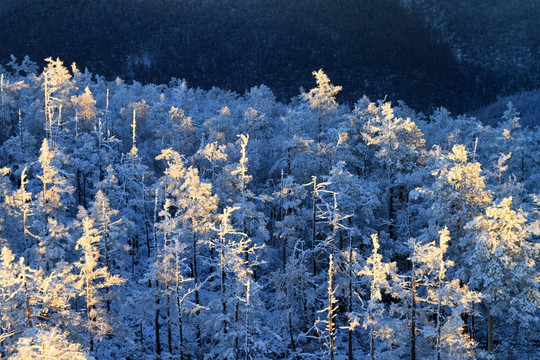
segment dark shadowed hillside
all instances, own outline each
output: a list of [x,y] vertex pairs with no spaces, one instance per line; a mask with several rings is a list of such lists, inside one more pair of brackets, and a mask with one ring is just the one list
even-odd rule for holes
[[298,85],[309,86],[312,71],[323,67],[344,90],[341,100],[352,103],[366,93],[374,98],[388,95],[390,99],[402,99],[420,108],[426,108],[437,104],[460,110],[472,105],[470,100],[474,85],[467,73],[455,60],[448,49],[439,43],[430,30],[414,18],[394,0],[346,1],[335,2],[324,0],[304,2],[268,1],[137,1],[107,0],[87,1],[49,0],[39,1],[21,0],[2,4],[1,59],[5,63],[13,52],[18,58],[27,54],[37,62],[49,56],[59,57],[68,63],[76,61],[79,67],[111,77],[115,76],[146,82],[164,83],[175,77],[186,78],[191,85],[206,88],[217,86],[242,92],[252,86],[264,83],[272,88],[283,101],[299,93]]
[[[299,94],[298,86],[309,87],[312,71],[322,68],[345,89],[338,100],[352,104],[364,94],[374,98],[402,99],[416,108],[426,110],[435,106],[445,106],[458,113],[491,102],[503,88],[514,90],[520,86],[514,81],[509,88],[504,72],[490,70],[480,62],[457,60],[455,48],[448,41],[447,33],[456,31],[436,28],[427,11],[411,11],[397,0],[336,1],[324,0],[305,1],[261,0],[219,1],[177,0],[141,1],[113,0],[78,1],[64,0],[3,0],[0,8],[2,20],[0,61],[7,62],[11,53],[20,58],[27,54],[37,62],[50,56],[59,57],[68,63],[76,62],[80,68],[112,78],[117,76],[146,83],[168,83],[172,77],[185,78],[192,86],[206,88],[217,86],[242,93],[254,85],[265,84],[272,88],[281,101]],[[444,7],[455,27],[462,28],[474,19],[467,18],[460,22]],[[478,44],[462,35],[459,40],[474,47]],[[481,11],[477,11],[475,17],[481,17]],[[471,57],[480,56],[472,51]]]

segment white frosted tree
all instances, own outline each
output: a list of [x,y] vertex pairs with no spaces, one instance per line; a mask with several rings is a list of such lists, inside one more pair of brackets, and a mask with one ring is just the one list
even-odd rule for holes
[[397,321],[392,321],[390,312],[383,299],[383,294],[389,295],[392,290],[391,281],[397,280],[397,270],[395,262],[389,263],[383,261],[383,257],[379,252],[379,243],[377,234],[371,234],[373,246],[372,254],[366,259],[366,263],[363,268],[355,275],[367,278],[367,291],[368,295],[363,303],[361,314],[357,314],[358,321],[357,325],[361,325],[368,332],[369,340],[370,357],[372,360],[392,355],[392,351],[400,350],[398,345],[400,340],[397,334],[402,330],[402,324]]
[[[302,201],[307,197],[307,192],[305,188],[295,182],[292,176],[283,177],[282,173],[279,186],[279,191],[273,194],[277,203],[276,216],[273,226],[273,235],[278,243],[281,260],[282,270],[285,271],[287,263],[289,249],[294,247],[301,236],[301,228],[300,223],[308,220],[307,215],[302,206]],[[299,256],[296,252],[294,256]]]
[[196,157],[201,158],[206,160],[210,165],[209,169],[207,169],[210,173],[210,180],[214,185],[217,175],[218,171],[223,162],[227,160],[226,145],[219,145],[217,141],[205,144],[197,151]]
[[39,157],[39,161],[41,168],[41,174],[36,176],[42,181],[42,190],[37,195],[36,211],[43,217],[35,221],[41,220],[42,228],[38,235],[40,237],[38,255],[41,261],[46,264],[46,268],[50,268],[50,262],[56,259],[61,258],[71,244],[69,245],[65,215],[69,208],[71,202],[74,189],[69,183],[68,174],[64,171],[68,158],[61,151],[54,146],[51,146],[48,140],[44,138],[41,148],[41,152]]
[[26,190],[26,186],[28,183],[26,171],[27,171],[27,167],[25,167],[21,174],[20,181],[20,188],[15,191],[9,196],[6,197],[6,204],[8,207],[8,213],[13,217],[17,219],[16,221],[22,225],[22,230],[24,242],[23,243],[23,250],[29,249],[31,246],[30,242],[35,236],[31,234],[29,227],[30,227],[29,217],[33,215],[33,209],[34,205],[32,201],[32,193]]
[[6,348],[12,348],[14,343],[11,339],[16,339],[27,335],[28,330],[36,327],[43,328],[47,326],[60,326],[64,328],[72,323],[77,324],[77,318],[70,310],[69,302],[73,295],[71,283],[70,267],[60,264],[49,274],[45,274],[42,269],[34,269],[26,265],[23,257],[17,259],[8,247],[3,247],[0,254],[0,350],[5,343],[11,344]]
[[[264,334],[265,325],[256,326],[262,317],[263,304],[259,301],[259,292],[260,286],[253,279],[254,272],[253,268],[259,264],[257,254],[260,250],[245,233],[237,231],[231,223],[231,214],[239,208],[228,206],[218,218],[219,224],[215,229],[215,237],[212,241],[219,258],[215,267],[217,272],[216,276],[219,280],[219,298],[209,304],[212,314],[207,314],[206,331],[212,331],[207,336],[211,341],[211,345],[207,352],[209,357],[232,358],[264,358],[265,350],[264,342],[258,340],[259,332]],[[250,262],[246,258],[246,253],[250,255]]]
[[42,73],[42,84],[44,91],[45,117],[45,128],[47,135],[47,139],[53,144],[57,142],[61,131],[63,130],[64,124],[62,116],[62,108],[68,104],[68,95],[72,89],[72,85],[71,80],[72,76],[59,58],[54,60],[50,57],[45,60],[47,64]]
[[321,356],[325,357],[329,356],[330,360],[334,360],[336,356],[336,335],[339,328],[336,323],[338,307],[338,301],[336,294],[338,287],[335,283],[335,279],[337,266],[334,262],[332,253],[329,254],[328,271],[326,298],[324,302],[324,308],[318,311],[319,313],[324,314],[323,318],[320,317],[315,321],[314,328],[318,337],[323,341],[324,345]]
[[[199,290],[200,278],[199,273],[201,250],[201,243],[209,243],[206,238],[212,228],[215,214],[217,209],[218,199],[216,195],[212,194],[212,184],[201,181],[197,169],[192,167],[186,168],[180,154],[171,149],[166,149],[155,159],[167,161],[168,165],[162,180],[166,195],[171,201],[171,205],[176,208],[175,219],[178,229],[173,230],[181,233],[183,243],[190,246],[191,254],[191,270],[194,283],[194,302],[198,308],[201,304]],[[200,327],[197,322],[196,328],[197,342],[199,349],[202,345],[200,337]],[[194,313],[198,314],[199,308]]]
[[158,249],[153,261],[141,282],[153,282],[153,297],[150,306],[155,311],[156,353],[161,354],[160,326],[159,322],[163,313],[165,317],[167,330],[167,349],[170,354],[174,354],[173,327],[177,328],[178,338],[177,346],[181,360],[189,353],[186,343],[186,327],[184,318],[186,314],[194,314],[203,307],[197,305],[190,299],[190,295],[196,290],[194,286],[194,279],[188,275],[189,267],[186,263],[188,253],[187,249],[188,245],[180,241],[182,232],[177,229],[177,222],[173,220],[169,212],[170,200],[167,199],[161,214],[163,220],[159,224],[159,232],[165,237],[163,246]]
[[90,352],[94,351],[95,338],[100,338],[104,335],[112,333],[109,318],[103,307],[104,300],[100,290],[114,286],[122,285],[126,281],[118,275],[112,275],[107,267],[101,266],[99,262],[100,254],[98,244],[102,239],[96,226],[94,221],[81,206],[78,216],[81,222],[82,234],[77,243],[76,249],[81,251],[80,261],[75,263],[76,268],[80,271],[73,286],[78,290],[78,295],[84,298],[86,306],[86,315],[85,317],[86,327],[90,334]]
[[75,137],[79,137],[79,134],[83,132],[88,132],[92,131],[95,125],[93,121],[98,115],[98,111],[96,107],[96,100],[94,100],[90,87],[86,86],[83,93],[79,95],[75,96],[76,95],[71,96],[71,103],[75,110]]
[[449,258],[457,265],[451,272],[456,272],[463,281],[467,282],[471,269],[465,264],[472,248],[470,240],[466,235],[468,231],[465,228],[466,224],[484,211],[492,201],[492,195],[486,187],[480,163],[470,161],[468,153],[464,145],[454,145],[449,153],[440,152],[440,148],[434,148],[431,154],[434,164],[429,167],[435,179],[434,183],[425,190],[429,196],[428,201],[431,205],[426,215],[429,227],[425,235],[432,238],[437,236],[438,231],[444,227],[448,228],[451,240],[448,251]]
[[494,353],[495,323],[496,318],[501,324],[496,328],[501,329],[504,323],[514,326],[526,332],[538,323],[538,309],[540,305],[540,291],[539,280],[540,276],[535,262],[540,254],[540,245],[531,238],[531,234],[527,222],[527,214],[520,209],[513,210],[512,198],[504,198],[497,203],[487,208],[484,214],[479,215],[466,226],[470,233],[470,245],[473,249],[466,265],[471,268],[471,275],[469,279],[470,286],[483,293],[488,319],[488,338],[487,349],[490,354]]
[[[378,104],[363,102],[361,107],[356,108],[354,114],[363,125],[361,133],[367,146],[367,157],[365,166],[368,174],[379,182],[382,191],[380,202],[386,202],[384,209],[384,220],[380,221],[387,229],[389,239],[396,240],[400,237],[405,241],[407,237],[403,224],[407,214],[409,202],[408,195],[410,191],[421,182],[421,170],[425,161],[425,141],[422,133],[413,119],[396,116],[391,104],[387,102]],[[383,250],[394,248],[393,244],[387,247],[383,242]],[[392,249],[404,258],[404,253],[399,254],[399,249]]]
[[310,108],[316,111],[314,115],[308,111],[304,111],[308,121],[303,125],[307,137],[299,133],[295,133],[299,138],[310,139],[314,141],[316,159],[318,166],[318,171],[327,172],[333,164],[333,160],[337,140],[335,130],[342,119],[335,97],[342,90],[342,86],[334,86],[326,74],[321,69],[312,73],[316,80],[317,87],[312,89],[307,93],[302,94],[303,99],[306,100]]
[[335,100],[335,96],[342,90],[342,86],[335,86],[331,84],[329,79],[322,69],[317,70],[319,71],[313,71],[311,75],[315,76],[316,80],[318,86],[310,91],[304,95],[305,99],[309,101],[310,107],[319,110],[330,110],[334,109],[338,105]]
[[[125,229],[123,225],[122,220],[119,216],[119,211],[110,207],[109,200],[101,190],[98,190],[88,212],[89,217],[93,219],[95,227],[98,229],[101,240],[98,245],[100,252],[100,263],[110,271],[120,268],[125,255],[125,248],[121,242],[123,233]],[[105,288],[106,293],[105,300],[107,313],[110,313],[110,309],[111,301],[109,297],[109,287]]]
[[140,116],[134,108],[132,112],[131,131],[131,141],[132,145],[130,150],[127,154],[123,155],[121,163],[118,167],[118,179],[122,194],[123,200],[123,204],[117,206],[117,208],[123,208],[123,219],[126,225],[131,258],[131,266],[133,273],[135,269],[135,265],[139,263],[141,255],[141,249],[146,243],[146,259],[150,258],[151,250],[151,212],[148,208],[150,202],[153,197],[150,193],[150,188],[148,184],[152,174],[144,163],[138,149],[137,136],[140,126],[138,120]]
[[[466,314],[472,314],[474,304],[479,302],[482,296],[478,293],[470,290],[466,284],[462,285],[459,279],[450,280],[446,278],[447,269],[454,265],[453,261],[445,259],[450,239],[448,228],[440,231],[438,241],[421,244],[413,240],[410,244],[413,253],[411,261],[416,264],[413,275],[417,286],[415,291],[417,295],[415,301],[418,307],[419,320],[417,324],[419,330],[423,337],[431,340],[434,349],[421,349],[423,353],[432,352],[437,359],[469,359],[475,356],[474,348],[476,344],[466,331],[467,324],[463,322],[462,317]],[[434,317],[434,321],[429,320]]]
[[[264,245],[268,238],[268,233],[265,228],[266,222],[266,217],[258,208],[259,202],[259,198],[253,193],[251,184],[253,179],[248,166],[248,160],[247,151],[250,135],[238,134],[240,149],[240,158],[237,164],[228,166],[226,170],[229,175],[228,198],[220,198],[221,201],[238,208],[232,215],[234,226],[249,237],[255,246],[259,247]],[[245,252],[246,261],[250,264],[249,252]],[[256,272],[254,275],[256,280]],[[258,260],[254,259],[255,263]]]
[[167,120],[163,124],[156,132],[162,143],[162,148],[171,148],[187,157],[194,155],[199,147],[200,141],[192,117],[188,116],[183,109],[172,106],[169,111]]
[[89,357],[80,344],[70,341],[67,337],[65,332],[53,327],[54,328],[39,328],[26,331],[23,337],[19,339],[15,347],[15,352],[8,358],[11,360],[27,360],[32,359],[39,360],[46,359],[69,360],[90,360],[94,357]]
[[24,329],[32,323],[29,314],[29,304],[26,304],[24,290],[24,276],[21,276],[21,269],[20,265],[25,265],[14,261],[16,257],[9,248],[4,246],[1,250],[0,255],[0,350],[0,354],[6,343],[9,343],[11,338],[20,334]]

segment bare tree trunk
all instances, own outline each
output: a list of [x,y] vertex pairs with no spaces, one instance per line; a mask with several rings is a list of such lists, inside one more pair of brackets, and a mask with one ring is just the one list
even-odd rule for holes
[[292,351],[295,355],[295,359],[298,359],[298,355],[296,355],[296,345],[294,340],[292,324],[291,309],[289,306],[288,317],[289,334],[291,347]]
[[[239,341],[238,334],[235,334],[235,359],[238,360],[239,360],[240,351],[239,346]],[[235,314],[235,322],[237,323],[239,319],[239,304],[237,301],[236,305]]]
[[417,286],[416,282],[415,273],[415,265],[413,262],[412,273],[412,298],[411,321],[411,360],[416,360],[416,323],[415,325],[416,317],[416,286]]
[[317,178],[313,177],[313,193],[312,216],[312,259],[313,275],[316,276],[317,274],[317,264],[315,248],[316,244],[316,207],[317,185]]
[[[160,313],[159,307],[160,301],[159,295],[156,300],[156,307],[154,323],[155,331],[155,339],[156,353],[159,357],[161,355],[161,351],[160,334],[160,325],[159,321]],[[156,280],[156,289],[159,286]]]
[[490,313],[488,316],[488,332],[487,349],[490,356],[494,355],[493,354],[493,350],[494,346],[493,341],[494,334],[492,333],[494,332],[493,325],[493,317]]
[[[352,268],[351,264],[352,260],[352,246],[351,239],[349,245],[348,268],[348,306],[347,312],[352,313],[353,303],[352,298],[353,300],[352,283]],[[348,360],[354,360],[353,352],[352,335],[352,330],[349,326],[348,333]]]
[[166,302],[167,300],[167,341],[169,353],[172,354],[172,335],[171,322],[170,301],[169,285],[167,281],[166,287],[167,289]]
[[334,303],[333,280],[333,256],[334,255],[330,254],[329,265],[329,270],[328,272],[329,280],[328,288],[329,302],[328,329],[330,334],[330,356],[331,360],[334,360],[335,356],[335,339],[334,308],[333,303]]
[[375,360],[374,354],[375,352],[375,347],[374,340],[375,336],[374,335],[373,326],[370,326],[370,352],[371,360]]
[[27,323],[30,328],[33,327],[32,321],[31,318],[31,311],[29,297],[28,291],[28,287],[26,275],[26,269],[23,269],[25,296],[26,313],[27,317]]
[[[197,250],[197,240],[195,232],[193,232],[192,242],[192,255],[193,257],[192,268],[195,290],[194,294],[195,296],[195,305],[199,308],[200,302],[200,297],[198,287],[198,273]],[[199,324],[197,320],[195,320],[196,333],[197,347],[199,353],[202,348],[201,330]],[[200,315],[198,311],[194,314],[197,316]]]
[[183,329],[183,325],[181,311],[181,305],[179,297],[177,297],[178,307],[178,313],[179,333],[179,344],[180,356],[180,360],[184,360],[184,354]]

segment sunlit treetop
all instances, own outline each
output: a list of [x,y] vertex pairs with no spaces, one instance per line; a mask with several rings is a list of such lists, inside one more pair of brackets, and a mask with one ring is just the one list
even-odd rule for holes
[[303,96],[310,103],[310,107],[319,111],[324,110],[328,111],[334,109],[338,105],[334,97],[342,90],[342,86],[335,86],[330,83],[330,80],[326,74],[321,69],[312,73],[316,77],[317,87],[310,90],[309,93],[304,93]]

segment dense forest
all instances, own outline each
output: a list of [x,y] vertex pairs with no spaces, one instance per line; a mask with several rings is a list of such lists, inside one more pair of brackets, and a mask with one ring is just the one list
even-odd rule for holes
[[184,80],[173,79],[168,85],[126,83],[119,78],[113,81],[49,57],[42,68],[28,58],[13,60],[0,68],[0,358],[19,359],[347,359],[532,359],[538,356],[540,299],[538,259],[540,252],[540,128],[521,124],[519,110],[510,101],[490,126],[469,116],[456,116],[441,107],[428,114],[416,111],[402,102],[372,101],[363,96],[350,107],[336,101],[341,89],[321,70],[313,72],[309,89],[298,93],[289,103],[279,102],[268,86],[257,86],[241,94],[216,88],[208,90],[190,88]]
[[431,111],[440,106],[462,113],[493,102],[496,97],[539,87],[540,35],[537,24],[540,12],[536,1],[497,1],[361,0],[312,0],[308,1],[224,0],[102,0],[82,1],[60,0],[0,1],[1,26],[0,31],[0,63],[8,63],[11,53],[21,59],[27,54],[42,67],[47,56],[58,56],[69,64],[76,62],[82,71],[86,68],[111,80],[118,76],[129,82],[136,80],[142,83],[168,83],[172,77],[185,78],[192,87],[209,90],[213,86],[242,93],[263,83],[272,89],[279,101],[285,102],[311,86],[310,72],[322,67],[332,79],[344,87],[337,100],[351,106],[366,93],[371,98],[405,101],[417,110]]

